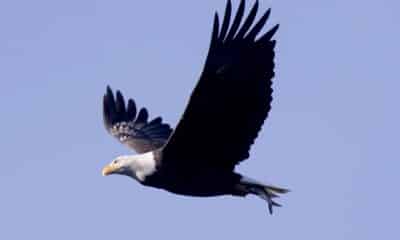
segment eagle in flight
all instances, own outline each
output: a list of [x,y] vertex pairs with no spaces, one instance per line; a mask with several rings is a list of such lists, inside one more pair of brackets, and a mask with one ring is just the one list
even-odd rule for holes
[[206,197],[223,195],[244,196],[252,194],[264,199],[268,204],[269,211],[272,215],[273,206],[280,206],[275,200],[279,194],[288,193],[287,189],[261,183],[234,171],[236,165],[249,157],[249,151],[271,109],[272,93],[272,79],[274,75],[274,54],[275,40],[271,40],[280,25],[275,26],[265,33],[259,36],[270,14],[269,8],[255,24],[254,22],[259,5],[257,0],[244,21],[245,0],[241,0],[236,14],[231,22],[232,2],[228,0],[222,24],[220,25],[218,14],[215,14],[210,47],[203,71],[180,120],[174,130],[159,117],[150,120],[146,107],[138,109],[134,100],[130,99],[126,102],[120,91],[114,93],[109,86],[103,100],[103,116],[105,126],[108,132],[122,143],[134,150],[139,154],[120,156],[103,168],[102,175],[118,174],[132,177],[143,185],[166,190],[173,193],[190,196]]

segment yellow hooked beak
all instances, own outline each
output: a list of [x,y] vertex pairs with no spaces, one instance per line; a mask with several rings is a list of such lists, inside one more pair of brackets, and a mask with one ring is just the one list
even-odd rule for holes
[[114,173],[118,170],[118,167],[115,165],[108,165],[104,167],[102,171],[102,175],[105,176],[107,176]]

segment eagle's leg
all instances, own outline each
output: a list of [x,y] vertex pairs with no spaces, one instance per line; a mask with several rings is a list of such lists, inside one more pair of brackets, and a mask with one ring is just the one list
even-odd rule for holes
[[287,189],[277,187],[269,185],[262,184],[256,181],[249,178],[245,177],[242,176],[239,182],[235,185],[234,190],[234,195],[242,196],[246,196],[248,194],[253,194],[265,200],[268,204],[269,211],[272,215],[272,208],[273,206],[280,207],[281,205],[272,200],[274,199],[272,198],[276,198],[280,196],[277,194],[283,194],[289,192],[289,190]]

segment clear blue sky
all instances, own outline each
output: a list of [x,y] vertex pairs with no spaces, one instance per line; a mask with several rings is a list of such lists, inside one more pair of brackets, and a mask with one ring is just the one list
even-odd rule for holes
[[274,99],[272,112],[253,148],[251,158],[239,166],[238,170],[254,178],[288,187],[294,191],[280,200],[284,206],[269,217],[266,203],[254,197],[244,198],[222,197],[205,199],[176,196],[163,191],[143,187],[126,177],[101,177],[101,168],[116,156],[130,152],[109,136],[103,128],[101,114],[101,99],[107,84],[122,90],[125,95],[135,98],[138,104],[149,108],[152,116],[159,115],[175,126],[201,70],[208,47],[214,10],[224,11],[225,0],[190,1],[134,1],[130,0],[102,1],[83,1],[18,0],[0,2],[0,79],[1,83],[0,106],[1,111],[0,228],[0,239],[250,239],[303,239],[328,240],[351,239],[399,239],[399,234],[399,124],[399,90],[400,22],[398,1],[343,1],[320,1],[314,0],[292,1],[261,1],[261,9],[273,8],[270,24],[281,23],[277,36],[276,77],[274,83]]

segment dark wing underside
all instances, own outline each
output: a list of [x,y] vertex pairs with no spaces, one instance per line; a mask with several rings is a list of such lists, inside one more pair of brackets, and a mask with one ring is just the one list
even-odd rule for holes
[[170,135],[172,131],[168,124],[162,123],[161,117],[158,117],[148,122],[148,113],[145,108],[141,108],[138,114],[135,102],[131,99],[128,100],[128,104],[126,106],[122,94],[117,90],[115,99],[112,90],[108,87],[103,99],[103,117],[105,126],[109,133],[118,139],[122,143],[133,149],[139,153],[143,153],[154,150],[163,146]]
[[164,156],[166,160],[165,164],[170,164],[187,168],[207,166],[232,170],[237,163],[249,157],[249,151],[271,107],[272,95],[271,80],[274,75],[274,51],[275,41],[271,39],[278,28],[278,25],[256,39],[263,27],[270,14],[270,9],[259,19],[257,23],[253,25],[258,8],[258,1],[254,5],[246,19],[242,22],[246,1],[242,0],[232,24],[230,22],[232,7],[229,0],[221,28],[220,29],[218,13],[215,17],[211,43],[205,66],[199,81],[192,94],[185,111],[177,127],[163,150]]

